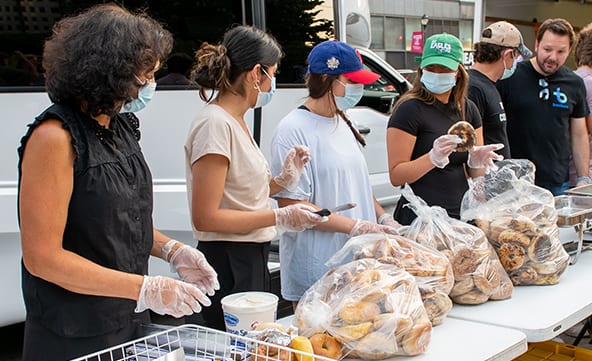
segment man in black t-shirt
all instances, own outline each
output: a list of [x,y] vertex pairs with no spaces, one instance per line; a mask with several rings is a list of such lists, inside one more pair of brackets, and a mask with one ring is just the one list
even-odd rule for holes
[[554,195],[561,195],[569,186],[569,159],[571,150],[578,175],[577,186],[590,184],[589,167],[590,150],[585,118],[590,113],[586,100],[586,89],[581,78],[564,66],[574,40],[574,32],[572,27],[565,19],[548,19],[540,26],[535,44],[536,56],[526,61],[519,63],[513,76],[505,80],[498,81],[497,86],[503,102],[507,117],[507,130],[512,158],[525,158],[531,160],[536,166],[535,184],[550,190]]
[[500,21],[490,25],[483,30],[480,41],[474,45],[474,63],[469,71],[469,91],[468,96],[477,106],[482,119],[484,143],[489,144],[501,143],[505,146],[497,152],[506,158],[510,158],[510,148],[506,131],[506,115],[500,95],[494,84],[499,80],[509,78],[516,69],[517,59],[519,54],[527,59],[532,56],[532,52],[524,46],[521,34],[517,28],[508,22]]

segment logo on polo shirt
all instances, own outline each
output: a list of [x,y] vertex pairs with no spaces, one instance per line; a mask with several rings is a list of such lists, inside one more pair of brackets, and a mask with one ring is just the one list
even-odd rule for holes
[[435,49],[441,53],[451,53],[451,44],[449,43],[441,42],[436,40],[432,40],[431,45],[430,43],[430,48]]

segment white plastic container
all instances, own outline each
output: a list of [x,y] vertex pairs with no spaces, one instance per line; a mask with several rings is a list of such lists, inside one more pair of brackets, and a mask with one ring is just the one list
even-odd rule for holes
[[277,313],[278,297],[271,293],[263,292],[249,291],[226,296],[221,300],[221,304],[224,315],[225,323],[227,332],[244,336],[246,332],[250,331],[259,323],[276,321]]

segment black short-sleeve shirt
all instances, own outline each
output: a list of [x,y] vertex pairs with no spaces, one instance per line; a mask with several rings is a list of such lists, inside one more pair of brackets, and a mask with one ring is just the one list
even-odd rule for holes
[[544,76],[536,71],[530,61],[519,62],[513,76],[509,78],[496,83],[503,102],[507,117],[507,132],[509,140],[512,158],[522,158],[531,160],[536,166],[535,184],[546,186],[560,185],[569,180],[569,158],[571,153],[570,136],[570,118],[577,118],[586,116],[589,112],[586,100],[586,90],[582,78],[564,66],[550,76]]
[[[409,99],[400,104],[389,120],[388,127],[402,130],[417,138],[411,156],[411,160],[417,159],[432,150],[434,140],[442,135],[447,134],[448,129],[455,123],[461,120],[459,109],[437,102],[433,105],[427,104],[417,99]],[[451,217],[460,218],[460,205],[462,198],[468,187],[464,165],[468,158],[468,152],[454,152],[449,157],[450,163],[443,169],[435,168],[410,185],[414,193],[425,201],[431,206],[436,205],[443,207]],[[475,129],[482,127],[480,115],[474,103],[467,99],[465,120],[472,124]],[[401,215],[397,216],[397,220],[403,224],[409,224],[415,215],[409,215],[410,210],[405,206]]]
[[469,88],[468,96],[476,105],[479,111],[482,121],[483,129],[484,144],[504,144],[503,148],[496,152],[502,155],[506,159],[511,157],[509,144],[506,129],[506,116],[502,101],[494,82],[482,73],[473,69],[469,69]]

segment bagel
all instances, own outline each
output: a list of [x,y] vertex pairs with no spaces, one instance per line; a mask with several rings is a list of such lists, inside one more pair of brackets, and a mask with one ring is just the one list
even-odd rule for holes
[[533,262],[530,263],[530,266],[535,269],[538,274],[541,275],[549,275],[558,273],[558,267],[557,263],[553,260],[550,261],[542,262],[541,263]]
[[489,296],[494,293],[496,289],[500,286],[500,276],[496,269],[490,264],[489,264],[483,273],[477,273],[473,274],[473,280],[476,287],[483,293]]
[[475,289],[467,293],[457,296],[452,297],[453,302],[460,304],[464,304],[475,305],[485,303],[489,298],[489,296],[476,289]]
[[340,309],[338,315],[345,323],[350,324],[355,324],[370,321],[374,319],[377,315],[381,313],[379,306],[376,303],[361,301],[357,302],[349,302]]
[[490,295],[489,299],[492,300],[503,300],[511,297],[513,290],[513,284],[511,280],[506,276],[505,276],[500,280],[500,284],[498,288]]
[[435,326],[441,324],[445,318],[452,307],[452,302],[448,295],[444,294],[440,292],[434,292],[434,294],[424,299],[423,300],[424,307],[427,313],[428,317],[434,327]]
[[352,325],[348,325],[336,328],[335,336],[338,341],[345,342],[349,342],[357,340],[363,337],[369,333],[373,326],[373,322],[365,322],[358,324]]
[[461,152],[467,151],[474,147],[477,141],[476,133],[474,127],[469,123],[465,121],[459,121],[454,124],[449,128],[447,133],[459,136],[461,139],[463,141],[456,146],[455,150]]
[[476,251],[470,248],[466,247],[462,247],[457,250],[454,254],[451,262],[455,279],[463,276],[472,274],[478,266],[481,260]]
[[510,279],[511,279],[513,284],[517,286],[520,285],[532,285],[537,281],[538,275],[535,269],[531,267],[526,266],[516,270],[509,272]]
[[519,245],[524,248],[529,246],[532,240],[524,232],[520,232],[512,229],[506,229],[499,234],[497,241],[501,244],[511,242],[517,243]]
[[536,234],[528,248],[528,256],[532,261],[537,262],[543,262],[552,258],[555,250],[554,245],[551,239],[547,234],[543,233]]
[[342,346],[334,337],[326,333],[316,333],[309,338],[313,348],[314,354],[317,355],[337,360],[341,359],[343,355]]
[[386,334],[379,332],[371,332],[358,341],[355,346],[355,353],[349,355],[368,360],[378,360],[387,358],[396,354],[398,350],[397,343],[396,345],[394,334]]
[[489,238],[491,233],[490,232],[490,223],[488,220],[480,219],[475,219],[474,221],[475,225],[483,231],[487,238]]
[[288,350],[273,346],[265,344],[261,344],[255,348],[254,355],[254,361],[291,361],[292,353]]
[[525,252],[524,248],[517,244],[513,243],[503,243],[499,248],[498,253],[500,261],[506,271],[510,271],[518,269],[524,264],[525,260]]
[[449,294],[451,298],[452,297],[458,296],[467,293],[473,289],[475,285],[474,282],[473,278],[469,275],[468,276],[464,276],[459,279],[457,279],[452,289]]
[[431,338],[431,334],[432,326],[430,322],[421,321],[423,322],[419,322],[412,327],[410,331],[403,336],[401,344],[402,348],[406,355],[411,355],[409,356],[417,355],[424,352],[427,348],[429,344]]
[[536,226],[534,222],[529,219],[525,217],[521,217],[518,219],[516,218],[511,220],[509,224],[509,227],[515,231],[524,233],[527,232],[535,232],[536,230]]
[[549,275],[541,275],[535,280],[534,284],[537,285],[551,285],[556,284],[559,280],[559,274],[551,274]]

